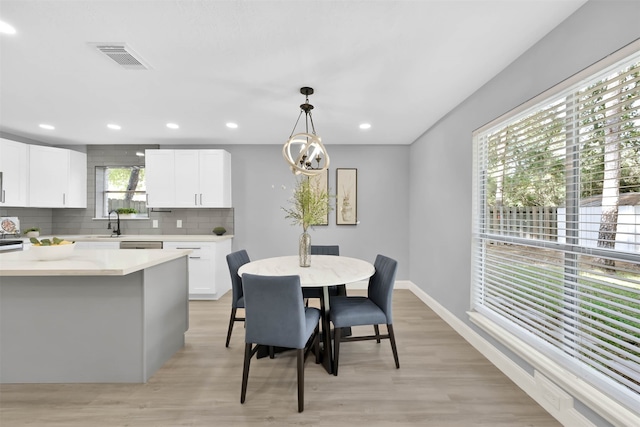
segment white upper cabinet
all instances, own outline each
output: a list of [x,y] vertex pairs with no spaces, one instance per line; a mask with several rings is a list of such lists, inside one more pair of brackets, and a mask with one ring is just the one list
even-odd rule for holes
[[148,202],[148,207],[218,208],[231,207],[231,158],[229,153],[223,150],[145,150],[145,168]]
[[53,208],[60,207],[69,207],[86,208],[87,163],[86,154],[65,149],[45,146],[29,145],[29,191],[28,206]]
[[0,206],[9,206],[22,207],[27,206],[28,176],[28,145],[21,143],[0,138],[0,172],[2,175],[0,178]]
[[68,182],[68,190],[65,207],[80,208],[87,208],[87,154],[71,150],[68,150],[70,162]]
[[147,207],[173,207],[175,200],[175,180],[173,176],[174,167],[174,150],[155,149],[153,150],[145,150],[145,176],[147,203]]

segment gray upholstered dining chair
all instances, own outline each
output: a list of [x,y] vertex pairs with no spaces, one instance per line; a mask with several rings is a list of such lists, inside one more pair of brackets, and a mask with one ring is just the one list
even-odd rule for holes
[[[339,245],[311,245],[310,251],[312,255],[332,255],[339,256]],[[302,289],[304,299],[306,300],[310,298],[322,298],[322,288],[306,287]],[[329,287],[329,296],[346,296],[346,285],[338,285]]]
[[[375,273],[369,280],[367,296],[331,297],[330,314],[330,319],[334,326],[334,364],[333,371],[336,376],[338,372],[340,346],[341,342],[368,340],[376,340],[379,344],[381,339],[389,339],[390,341],[396,367],[399,368],[399,361],[393,328],[392,307],[392,296],[397,268],[397,261],[382,255],[377,255],[374,265]],[[343,328],[361,325],[373,325],[375,334],[367,336],[355,336],[345,337]],[[379,324],[386,324],[388,334],[380,335]]]
[[245,301],[245,344],[244,363],[241,396],[241,403],[245,402],[250,362],[260,345],[275,347],[284,347],[296,349],[297,361],[298,412],[302,412],[304,408],[304,363],[309,349],[313,346],[317,364],[319,360],[319,347],[318,338],[320,311],[316,308],[304,307],[299,276],[264,276],[245,273],[242,277]]
[[232,288],[232,306],[225,347],[229,347],[231,337],[234,324],[237,321],[245,322],[245,318],[241,317],[237,317],[237,308],[244,308],[244,298],[243,293],[242,280],[238,274],[238,270],[242,265],[251,262],[246,250],[240,250],[235,252],[228,254],[226,258],[230,273]]

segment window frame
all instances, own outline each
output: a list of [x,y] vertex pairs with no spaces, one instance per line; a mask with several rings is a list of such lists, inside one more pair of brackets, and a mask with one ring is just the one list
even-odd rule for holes
[[[622,61],[636,61],[640,59],[640,39],[600,61],[473,132],[473,153],[472,250],[470,316],[471,321],[496,338],[537,369],[553,378],[574,394],[603,407],[621,404],[623,408],[633,408],[638,396],[621,394],[616,387],[610,387],[598,374],[594,376],[580,365],[563,354],[537,345],[536,338],[514,322],[506,321],[500,313],[484,306],[482,301],[484,294],[483,284],[491,262],[485,246],[489,240],[503,244],[526,246],[573,253],[577,258],[582,255],[606,257],[613,257],[621,261],[640,263],[640,253],[630,253],[608,249],[580,246],[576,235],[566,237],[565,242],[552,242],[544,240],[534,240],[506,234],[492,234],[487,231],[487,206],[488,188],[487,153],[482,150],[483,138],[510,123],[514,123],[531,112],[573,93],[575,89],[616,69]],[[578,215],[580,198],[579,187],[575,197],[567,196],[566,215]],[[555,371],[559,366],[574,373],[578,378],[569,375],[564,376]],[[569,190],[571,184],[579,186],[578,177],[568,177],[566,185]],[[566,158],[578,153],[565,153]],[[574,202],[570,207],[569,198]],[[565,219],[565,224],[571,221]],[[579,230],[579,224],[574,230]],[[589,387],[589,393],[584,391]]]
[[[95,198],[94,202],[95,214],[96,219],[108,219],[108,195],[121,193],[126,194],[128,190],[107,190],[106,176],[108,169],[131,169],[136,168],[145,171],[145,165],[102,165],[95,167]],[[144,212],[138,212],[135,216],[136,219],[149,219],[149,210],[148,209]],[[139,195],[143,195],[146,201],[146,184],[143,190],[136,189],[131,191],[133,193]]]

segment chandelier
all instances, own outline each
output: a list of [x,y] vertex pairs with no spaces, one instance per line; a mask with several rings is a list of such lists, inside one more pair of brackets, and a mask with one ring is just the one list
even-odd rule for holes
[[[300,105],[301,110],[288,140],[283,147],[283,156],[290,166],[293,173],[297,175],[302,174],[308,176],[316,175],[326,170],[329,165],[329,157],[320,137],[316,135],[311,112],[314,106],[309,103],[309,95],[314,93],[313,88],[307,87],[303,87],[299,90],[306,98],[304,104]],[[294,134],[303,111],[305,114],[305,132]],[[309,133],[309,122],[311,126],[312,133]]]

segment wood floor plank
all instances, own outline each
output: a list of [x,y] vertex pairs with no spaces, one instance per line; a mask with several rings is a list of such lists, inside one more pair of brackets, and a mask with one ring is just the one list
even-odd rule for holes
[[[394,324],[401,368],[395,369],[389,340],[352,342],[341,345],[339,377],[330,375],[309,356],[305,366],[305,410],[301,415],[297,411],[295,353],[285,352],[272,359],[252,359],[245,405],[240,403],[240,393],[244,344],[243,323],[236,323],[229,348],[224,346],[230,310],[230,294],[218,301],[191,301],[190,306],[190,328],[186,336],[186,346],[170,360],[145,384],[0,384],[0,427],[42,426],[52,427],[123,426],[148,427],[169,426],[354,426],[392,426],[413,425],[447,427],[469,426],[516,427],[553,427],[561,425],[464,340],[408,290],[394,290]],[[372,328],[354,328],[354,333],[372,334]]]

